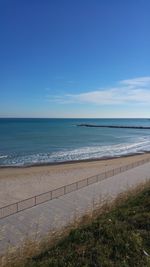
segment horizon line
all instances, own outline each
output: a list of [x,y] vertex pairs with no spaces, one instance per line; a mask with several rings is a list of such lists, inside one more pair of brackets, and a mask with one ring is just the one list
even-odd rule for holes
[[150,119],[150,117],[0,117],[0,119]]

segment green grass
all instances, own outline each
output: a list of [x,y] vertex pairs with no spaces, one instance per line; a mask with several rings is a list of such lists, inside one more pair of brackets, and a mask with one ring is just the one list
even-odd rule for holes
[[134,196],[130,196],[124,203],[112,209],[111,211],[103,213],[91,222],[83,225],[76,229],[71,231],[69,235],[65,237],[54,246],[41,253],[41,254],[29,260],[22,266],[27,267],[131,267],[150,267],[150,241],[150,188],[147,188]]

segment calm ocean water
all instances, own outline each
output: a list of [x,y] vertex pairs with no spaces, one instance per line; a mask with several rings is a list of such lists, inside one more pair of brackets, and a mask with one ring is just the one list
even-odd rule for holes
[[85,123],[103,125],[144,126],[150,126],[150,119],[0,119],[0,166],[19,166],[59,162],[88,159],[118,157],[125,155],[145,152],[150,150],[150,130],[138,129],[91,128],[81,127],[77,127],[76,124]]

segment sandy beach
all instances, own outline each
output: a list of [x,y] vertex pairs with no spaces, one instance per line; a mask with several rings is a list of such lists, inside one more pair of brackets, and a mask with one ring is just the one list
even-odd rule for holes
[[44,166],[38,166],[22,168],[0,168],[0,207],[13,203],[50,190],[55,189],[60,187],[100,173],[120,166],[126,165],[133,162],[150,157],[150,153],[145,153],[147,154],[143,154],[125,157],[103,160],[99,160],[64,164]]
[[[150,179],[149,174],[150,166],[150,162],[146,163],[120,173],[101,181],[82,188],[60,197],[25,210],[14,214],[0,220],[0,254],[12,249],[17,246],[21,246],[26,240],[40,240],[49,236],[48,234],[54,231],[58,231],[72,222],[74,222],[75,218],[82,216],[88,212],[92,211],[96,204],[102,205],[104,201],[111,201],[119,195],[127,190],[132,189],[146,182]],[[85,168],[88,166],[89,173],[103,169],[103,166],[107,168],[123,163],[127,163],[148,157],[150,155],[143,155],[139,157],[130,157],[122,159],[102,162],[82,163],[63,166],[59,166],[52,168],[46,167],[46,169],[55,169],[55,173],[58,173],[57,168],[67,174],[66,179],[70,177],[71,170],[74,170],[73,175],[80,173],[80,168],[83,174]],[[19,194],[19,188],[20,186],[20,198],[25,195],[25,190],[29,189],[31,193],[35,192],[35,188],[30,189],[30,183],[27,187],[27,181],[25,180],[25,186],[19,184],[16,194]],[[36,185],[36,179],[33,179],[34,175],[38,174],[37,168],[34,168],[34,171],[30,169],[25,169],[33,174],[32,179]],[[21,173],[21,170],[13,169],[18,172],[18,178],[15,180],[19,179],[19,170]],[[16,185],[12,182],[11,189]],[[3,196],[7,197],[8,195],[6,191]],[[45,167],[41,167],[44,173]],[[51,185],[47,183],[47,188]],[[4,188],[1,191],[2,194],[4,192]],[[13,197],[11,193],[9,197]],[[15,187],[14,189],[14,195],[15,193]],[[64,177],[63,175],[59,177]],[[41,170],[40,166],[39,170]]]

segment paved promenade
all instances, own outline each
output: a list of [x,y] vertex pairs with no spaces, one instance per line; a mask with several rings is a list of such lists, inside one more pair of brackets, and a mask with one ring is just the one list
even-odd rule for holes
[[43,237],[51,230],[57,230],[64,226],[73,221],[76,215],[80,215],[80,216],[92,208],[93,202],[98,203],[107,200],[115,198],[118,194],[125,191],[130,188],[132,188],[145,181],[150,179],[150,162],[134,168],[127,171],[106,179],[97,183],[93,184],[53,200],[10,216],[6,218],[0,219],[0,252],[2,253],[8,250],[9,247],[19,245],[27,239],[39,239]]

